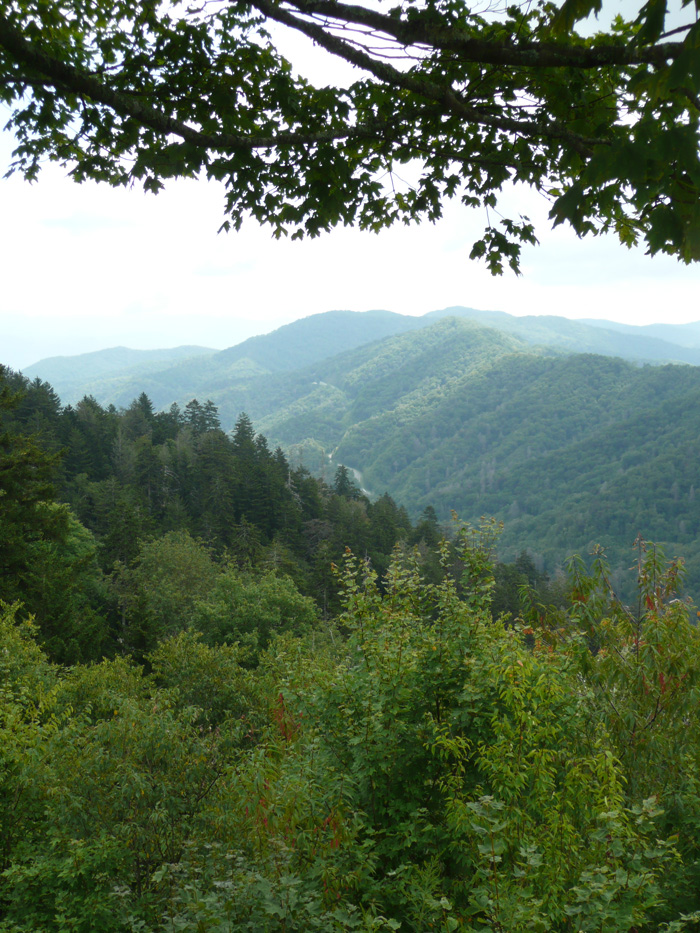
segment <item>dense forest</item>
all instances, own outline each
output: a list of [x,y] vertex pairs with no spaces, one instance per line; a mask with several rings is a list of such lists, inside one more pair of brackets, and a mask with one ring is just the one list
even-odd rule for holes
[[[338,468],[332,486],[314,478],[303,468],[292,469],[281,450],[269,451],[265,438],[256,434],[244,413],[229,436],[220,429],[216,406],[193,399],[181,412],[177,405],[157,414],[145,393],[125,409],[103,408],[90,397],[64,409],[50,386],[3,370],[4,457],[2,511],[2,599],[19,600],[35,615],[46,647],[55,661],[98,660],[102,655],[127,650],[141,657],[159,638],[194,622],[216,627],[216,615],[228,612],[236,602],[257,606],[271,618],[254,626],[257,638],[274,620],[279,628],[291,611],[307,620],[337,612],[339,604],[331,567],[349,547],[371,560],[381,574],[387,569],[395,543],[433,545],[440,536],[435,516],[429,510],[416,527],[388,495],[371,502],[363,496],[345,468]],[[230,631],[227,640],[243,634]]]
[[[158,370],[110,369],[103,381],[94,381],[99,366],[119,366],[125,354],[117,350],[72,359],[77,373],[81,366],[108,409],[110,397],[127,409],[142,390],[120,401],[143,378],[154,407],[166,412],[174,401],[184,410],[193,397],[213,400],[224,430],[230,431],[243,410],[273,450],[279,446],[294,469],[302,465],[331,485],[339,463],[355,469],[374,500],[386,491],[415,521],[430,507],[440,522],[449,522],[451,509],[472,523],[489,514],[505,523],[498,550],[501,559],[512,562],[526,549],[538,570],[557,575],[572,552],[588,554],[598,543],[606,548],[615,587],[629,600],[635,591],[629,551],[638,533],[643,533],[686,560],[688,592],[700,600],[700,509],[698,463],[700,368],[686,364],[649,365],[598,354],[571,352],[579,344],[618,352],[622,341],[651,355],[650,337],[618,333],[558,318],[527,320],[454,308],[462,317],[442,313],[414,319],[377,312],[362,314],[336,312],[313,316],[210,356],[153,364]],[[66,374],[70,361],[58,359],[45,365],[61,379],[62,391],[72,397]],[[681,358],[683,346],[664,343]],[[384,337],[387,328],[404,330]],[[349,349],[337,352],[345,339]],[[550,345],[533,346],[538,338]]]
[[[697,611],[683,595],[684,566],[635,532],[634,589],[621,603],[605,550],[596,549],[591,567],[573,557],[555,583],[541,576],[526,553],[510,566],[495,563],[500,517],[548,525],[557,510],[556,540],[589,542],[586,515],[595,499],[624,506],[609,524],[629,550],[628,515],[673,543],[696,542],[697,367],[643,369],[541,348],[450,319],[416,335],[408,332],[286,374],[238,357],[236,384],[222,361],[216,395],[197,391],[168,408],[143,386],[112,409],[85,392],[64,409],[48,384],[0,372],[0,933],[276,933],[401,931],[405,933],[679,933],[700,927],[700,640]],[[160,191],[172,178],[207,179],[221,187],[226,231],[251,218],[294,240],[344,226],[377,232],[395,223],[438,221],[448,200],[481,210],[485,228],[470,250],[495,275],[519,268],[538,231],[526,216],[508,217],[509,189],[517,182],[549,198],[549,220],[584,236],[604,232],[689,263],[700,259],[700,22],[661,0],[647,0],[588,30],[602,0],[471,5],[445,0],[391,6],[298,0],[191,4],[23,0],[0,9],[0,92],[16,142],[10,169],[34,182],[44,164],[60,162],[74,179]],[[355,70],[348,81],[309,80],[276,42],[278,24]],[[285,431],[338,466],[332,482],[316,478],[284,453]],[[464,490],[469,523],[445,537],[438,521]],[[286,410],[253,411],[238,398],[269,402],[276,391]],[[471,509],[482,504],[500,514],[479,521]],[[351,482],[360,470],[372,499]]]
[[[379,345],[390,338],[429,330],[448,317],[511,337],[510,347],[534,351],[545,346],[559,354],[584,353],[625,359],[640,364],[682,363],[700,365],[700,334],[697,324],[632,326],[605,321],[578,321],[556,316],[516,316],[494,311],[483,311],[457,306],[413,316],[384,311],[331,311],[314,314],[219,351],[195,346],[155,350],[134,350],[118,347],[67,357],[53,357],[36,362],[23,370],[27,378],[50,382],[65,404],[75,404],[88,394],[104,405],[126,406],[144,390],[157,409],[166,409],[173,401],[183,405],[193,397],[210,397],[217,403],[223,427],[230,430],[240,410],[246,410],[255,421],[271,412],[270,397],[260,376],[304,371],[319,364],[327,371],[327,361],[340,356],[347,354],[369,344]],[[430,334],[422,333],[419,340],[433,340]],[[274,399],[274,408],[281,408],[280,399]]]
[[447,535],[429,507],[415,525],[387,494],[369,502],[342,466],[329,485],[270,449],[244,414],[226,435],[211,401],[155,413],[145,393],[121,411],[87,399],[64,409],[50,386],[1,369],[0,422],[0,929],[3,933],[227,931],[561,931],[691,931],[700,928],[700,648],[695,609],[682,597],[683,567],[640,538],[636,542],[637,599],[624,605],[615,597],[604,552],[589,567],[573,558],[566,579],[548,581],[524,553],[510,566],[495,561],[499,522],[456,523]]

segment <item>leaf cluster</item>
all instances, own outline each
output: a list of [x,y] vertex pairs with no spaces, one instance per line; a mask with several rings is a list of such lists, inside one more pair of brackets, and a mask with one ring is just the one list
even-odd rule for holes
[[[700,26],[692,22],[665,34],[666,3],[650,0],[627,22],[619,15],[610,31],[583,38],[575,25],[600,6],[594,2],[565,3],[561,10],[547,0],[480,12],[457,0],[436,0],[422,7],[412,2],[385,12],[335,0],[269,0],[199,7],[128,3],[118,0],[7,3],[0,14],[0,88],[17,141],[13,168],[33,181],[46,157],[69,166],[76,180],[95,179],[117,186],[137,182],[155,192],[171,177],[207,177],[224,185],[225,229],[238,228],[247,214],[271,226],[275,236],[316,236],[342,223],[376,231],[395,223],[437,219],[451,197],[485,211],[485,234],[472,246],[472,258],[484,258],[493,274],[519,269],[522,247],[538,242],[529,218],[502,216],[498,208],[509,182],[523,182],[552,200],[551,221],[569,223],[580,236],[611,231],[629,246],[643,239],[650,253],[667,252],[686,262],[698,259],[698,118]],[[316,86],[298,75],[270,39],[267,23],[285,25],[360,71],[347,86]]]

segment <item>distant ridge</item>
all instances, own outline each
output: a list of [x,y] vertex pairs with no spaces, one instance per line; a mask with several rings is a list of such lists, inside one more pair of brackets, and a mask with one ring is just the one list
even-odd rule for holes
[[[87,394],[93,395],[101,404],[127,405],[142,392],[147,392],[157,410],[167,408],[174,402],[185,404],[195,396],[223,403],[224,419],[237,416],[239,404],[253,416],[260,390],[254,380],[296,372],[377,341],[427,328],[444,318],[455,317],[517,337],[528,345],[568,353],[586,352],[621,358],[638,363],[681,363],[700,366],[700,325],[651,325],[638,327],[611,322],[571,320],[555,316],[516,316],[502,312],[455,306],[437,310],[419,317],[382,310],[359,312],[336,310],[307,316],[264,335],[256,336],[221,351],[198,347],[180,347],[170,350],[132,350],[122,347],[71,357],[57,357],[41,361],[23,370],[29,378],[38,377],[51,383],[64,404],[74,404]],[[224,428],[232,427],[228,420],[223,420]]]
[[[143,363],[144,351],[107,350],[102,362],[131,364],[84,382],[79,391],[94,395],[101,404],[128,405],[144,391],[158,409],[208,398],[217,406],[223,430],[230,430],[243,410],[273,450],[279,444],[293,464],[302,465],[330,482],[339,463],[354,470],[363,486],[379,497],[386,491],[414,516],[431,505],[442,521],[453,507],[468,522],[489,514],[506,522],[498,553],[512,560],[526,547],[538,565],[553,570],[572,552],[587,554],[595,543],[605,546],[616,578],[622,581],[630,564],[629,549],[639,531],[666,548],[669,555],[683,554],[694,593],[700,592],[700,366],[669,364],[697,359],[700,349],[684,347],[638,328],[622,331],[557,317],[517,316],[454,306],[417,318],[380,311],[358,313],[338,311],[309,317],[224,351],[187,356],[190,348],[178,348],[175,358]],[[69,369],[75,379],[85,358],[47,362]],[[55,386],[65,404],[65,384]],[[675,333],[658,324],[658,334]]]
[[23,374],[30,379],[38,377],[53,384],[65,380],[76,381],[76,373],[83,379],[91,379],[147,364],[172,363],[185,359],[217,353],[215,349],[185,345],[170,349],[159,349],[147,350],[126,348],[122,346],[89,352],[73,356],[59,356],[46,358],[22,369]]
[[700,348],[700,321],[682,324],[668,324],[630,325],[602,319],[580,319],[580,322],[595,327],[603,328],[620,332],[653,337],[686,347]]
[[[572,352],[588,352],[638,361],[655,363],[672,362],[700,365],[700,325],[615,325],[611,322],[574,320],[552,315],[531,315],[519,317],[498,311],[480,311],[469,308],[453,307],[424,315],[429,320],[448,315],[467,318],[518,336],[530,344],[557,347]],[[690,342],[695,331],[697,327],[698,339],[697,345]],[[673,338],[684,334],[685,343]],[[689,328],[681,332],[674,328]]]
[[[127,405],[144,390],[157,408],[167,408],[173,401],[186,402],[193,397],[213,397],[227,387],[260,375],[293,371],[315,363],[344,351],[397,334],[427,326],[425,319],[382,310],[359,312],[337,310],[308,316],[264,335],[253,337],[222,351],[192,348],[201,352],[188,354],[175,350],[135,351],[119,348],[76,356],[43,360],[24,370],[24,374],[30,378],[38,377],[51,383],[64,404],[74,404],[87,394],[91,394],[102,404]],[[125,353],[120,367],[119,352]],[[154,354],[150,362],[143,354]],[[104,362],[107,368],[98,372]]]
[[363,312],[355,312],[347,310],[334,310],[308,316],[281,327],[269,334],[251,337],[240,344],[217,353],[215,365],[223,363],[229,364],[240,359],[249,359],[274,372],[289,371],[303,367],[370,342],[426,326],[424,318],[404,315],[384,310],[371,310]]

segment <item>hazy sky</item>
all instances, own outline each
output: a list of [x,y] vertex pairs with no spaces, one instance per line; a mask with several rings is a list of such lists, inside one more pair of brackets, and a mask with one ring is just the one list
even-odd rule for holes
[[[546,204],[523,189],[513,189],[501,213],[527,213],[537,224],[541,245],[525,252],[522,276],[491,277],[482,264],[469,261],[470,245],[483,229],[484,214],[453,203],[440,223],[388,230],[378,235],[343,228],[314,240],[293,243],[273,240],[270,231],[249,220],[240,233],[216,234],[223,217],[223,189],[207,182],[176,182],[157,196],[94,184],[74,185],[61,167],[48,166],[34,186],[15,176],[0,181],[0,361],[19,369],[47,356],[74,354],[116,345],[149,348],[194,344],[222,348],[309,314],[340,308],[360,311],[379,308],[415,315],[455,304],[517,313],[607,318],[639,324],[661,321],[677,323],[700,320],[700,266],[686,267],[667,257],[647,258],[641,249],[628,251],[612,238],[578,240],[569,229],[549,230]],[[7,132],[0,133],[0,176],[9,164],[13,141]]]

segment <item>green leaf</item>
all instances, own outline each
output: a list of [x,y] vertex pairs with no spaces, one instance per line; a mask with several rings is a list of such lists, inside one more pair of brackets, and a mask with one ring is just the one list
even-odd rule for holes
[[552,29],[554,33],[559,34],[569,33],[573,30],[577,22],[585,19],[593,13],[597,16],[602,10],[602,0],[564,0],[564,1],[552,21]]

